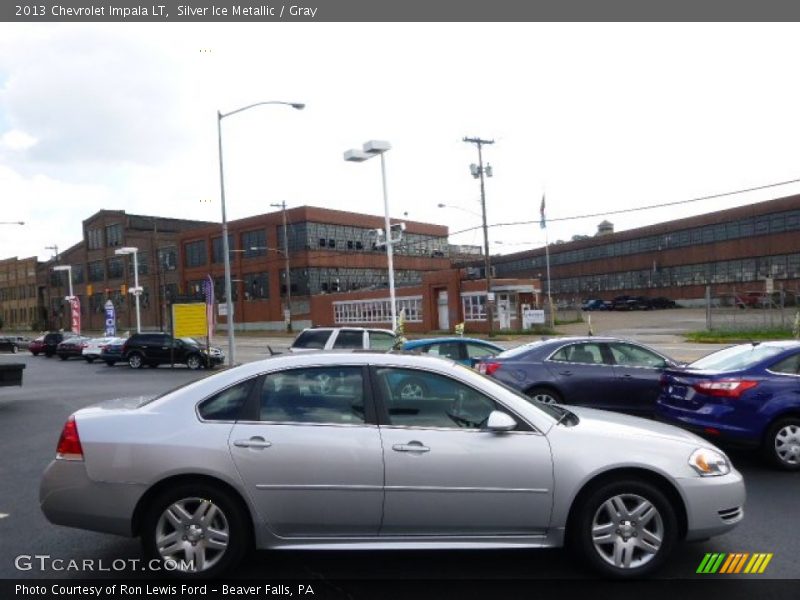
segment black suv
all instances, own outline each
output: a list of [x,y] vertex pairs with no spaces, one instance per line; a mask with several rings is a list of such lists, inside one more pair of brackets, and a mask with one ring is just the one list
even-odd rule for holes
[[145,365],[156,367],[161,364],[185,363],[192,370],[202,368],[211,368],[224,362],[224,355],[219,349],[211,347],[210,354],[192,338],[183,338],[173,339],[169,333],[152,332],[154,333],[139,333],[131,335],[124,344],[122,348],[122,359],[128,363],[130,367],[138,369]]
[[43,352],[47,358],[55,355],[57,350],[57,346],[64,340],[75,336],[76,334],[69,332],[49,332],[44,337],[44,348]]

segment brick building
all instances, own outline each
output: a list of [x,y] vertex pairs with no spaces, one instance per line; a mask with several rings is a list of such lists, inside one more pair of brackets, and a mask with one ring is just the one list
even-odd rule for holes
[[169,317],[167,306],[170,298],[178,293],[179,283],[178,254],[178,235],[185,231],[207,226],[207,222],[128,214],[124,211],[102,210],[83,221],[83,240],[58,254],[45,263],[40,263],[44,284],[40,299],[46,310],[47,329],[69,328],[67,307],[64,298],[68,293],[67,271],[53,271],[52,266],[70,264],[74,295],[80,298],[82,330],[101,330],[104,325],[104,305],[110,298],[117,308],[117,325],[119,330],[135,330],[136,324],[134,297],[126,289],[134,286],[133,255],[115,255],[116,250],[123,247],[137,247],[139,284],[144,290],[140,297],[141,323],[143,329],[168,329]]
[[[589,297],[608,299],[621,294],[670,297],[690,304],[702,300],[707,285],[712,285],[712,294],[721,295],[765,290],[765,278],[772,278],[775,290],[784,289],[796,292],[800,286],[800,195],[787,197],[615,233],[609,222],[603,222],[595,238],[550,245],[551,284],[554,300],[578,300]],[[492,261],[497,277],[541,277],[546,269],[545,248],[494,257]],[[476,261],[474,265],[479,269],[483,264]]]
[[36,257],[21,258],[13,257],[6,259],[0,260],[0,316],[2,316],[3,328],[14,330],[20,330],[29,329],[41,319],[37,274],[38,261]]
[[[312,299],[317,296],[355,290],[387,290],[388,284],[385,248],[376,243],[375,230],[384,228],[384,217],[306,206],[286,210],[292,306],[291,311],[294,329],[308,326],[313,322]],[[236,329],[284,329],[283,310],[287,287],[285,268],[283,213],[278,211],[229,222],[229,239]],[[401,242],[394,247],[395,284],[398,288],[421,283],[424,273],[449,268],[447,227],[404,220],[406,226]],[[220,224],[184,232],[179,237],[182,292],[199,296],[204,278],[212,276],[217,302],[225,303],[223,248]],[[218,323],[225,329],[226,316],[221,316]]]

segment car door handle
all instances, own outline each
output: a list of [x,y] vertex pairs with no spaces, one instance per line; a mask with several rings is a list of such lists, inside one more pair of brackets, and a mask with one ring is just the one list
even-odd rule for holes
[[574,373],[570,370],[565,370],[567,371],[562,371],[558,373],[561,375],[566,376],[570,376]]
[[399,452],[404,452],[425,453],[430,451],[429,447],[422,445],[422,443],[417,441],[413,441],[406,444],[396,444],[392,446],[392,450]]
[[263,439],[259,437],[255,437],[248,439],[234,440],[234,446],[241,448],[247,448],[262,449],[271,447],[272,443]]

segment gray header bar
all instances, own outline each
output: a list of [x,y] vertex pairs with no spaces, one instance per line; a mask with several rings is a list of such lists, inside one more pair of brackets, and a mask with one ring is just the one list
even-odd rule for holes
[[134,0],[4,0],[0,4],[0,21],[13,22],[348,22],[511,22],[596,21],[600,22],[683,21],[701,22],[782,21],[800,21],[800,3],[792,0],[296,0],[285,2],[218,0],[155,0],[151,3]]

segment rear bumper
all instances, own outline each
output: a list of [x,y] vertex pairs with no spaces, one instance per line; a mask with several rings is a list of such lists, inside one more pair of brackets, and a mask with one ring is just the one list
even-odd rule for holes
[[715,411],[713,407],[707,412],[678,407],[660,402],[656,403],[655,419],[684,428],[713,441],[722,441],[745,447],[754,447],[759,445],[761,440],[760,428],[751,422],[747,428],[731,422],[729,417],[730,409],[721,406]]
[[740,473],[734,469],[727,476],[677,479],[686,502],[687,514],[687,540],[700,540],[725,533],[738,525],[744,517],[744,508],[746,493],[744,482]]
[[84,462],[78,461],[53,460],[46,469],[41,482],[39,495],[40,507],[48,521],[54,524],[132,537],[132,519],[135,507],[145,490],[144,485],[94,482],[88,478]]

